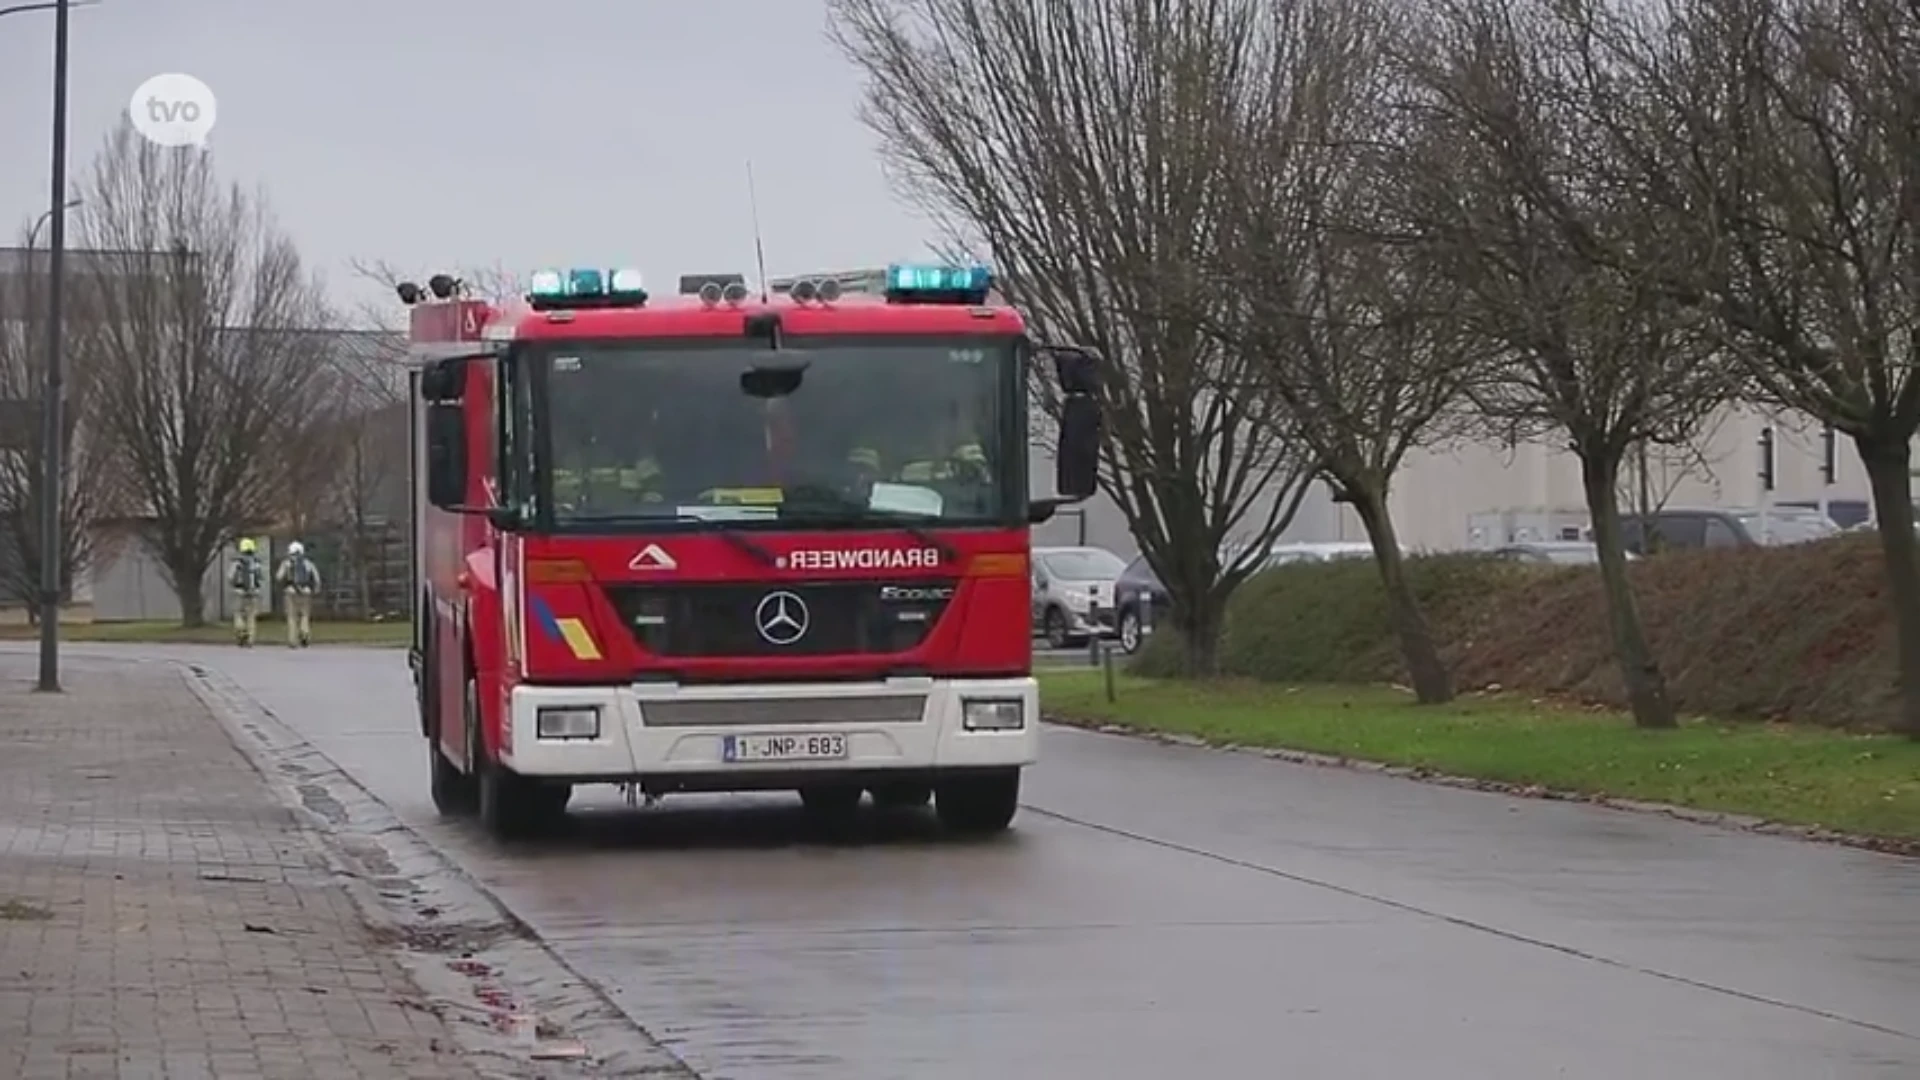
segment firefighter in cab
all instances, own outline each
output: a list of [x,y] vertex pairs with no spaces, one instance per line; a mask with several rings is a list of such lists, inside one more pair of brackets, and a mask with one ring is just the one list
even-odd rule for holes
[[238,556],[233,563],[230,575],[230,584],[235,593],[234,628],[236,643],[242,647],[252,647],[255,639],[260,598],[265,586],[265,572],[258,555],[255,541],[249,537],[238,540]]
[[992,483],[992,472],[988,458],[975,432],[975,425],[964,415],[959,403],[949,405],[943,424],[939,424],[929,448],[932,452],[903,466],[899,474],[900,482],[945,487],[981,487]]
[[282,562],[276,575],[286,603],[286,620],[289,648],[301,648],[310,645],[313,598],[320,588],[321,580],[317,566],[307,554],[301,541],[289,543],[287,558]]

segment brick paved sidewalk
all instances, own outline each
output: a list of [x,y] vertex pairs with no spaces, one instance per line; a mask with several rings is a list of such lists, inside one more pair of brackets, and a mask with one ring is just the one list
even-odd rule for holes
[[32,694],[33,658],[0,654],[0,1079],[293,1077],[297,1079],[470,1077],[442,1020],[415,1005],[419,992],[393,958],[384,952],[291,814],[279,803],[172,666],[68,660],[63,696]]

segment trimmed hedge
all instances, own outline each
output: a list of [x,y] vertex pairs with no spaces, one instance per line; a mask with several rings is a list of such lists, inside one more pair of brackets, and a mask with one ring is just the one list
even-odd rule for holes
[[[1869,533],[1786,547],[1668,553],[1632,564],[1631,572],[1637,604],[1676,701],[1686,711],[1872,729],[1891,727],[1898,705],[1894,641],[1877,538]],[[1461,689],[1500,687],[1611,705],[1623,705],[1597,569],[1520,564],[1467,553],[1410,558],[1407,573]],[[1255,577],[1230,602],[1221,654],[1224,674],[1281,682],[1371,682],[1404,680],[1404,670],[1386,614],[1384,593],[1371,560],[1289,565]],[[1169,634],[1134,658],[1134,670],[1149,675],[1171,674],[1177,666]]]

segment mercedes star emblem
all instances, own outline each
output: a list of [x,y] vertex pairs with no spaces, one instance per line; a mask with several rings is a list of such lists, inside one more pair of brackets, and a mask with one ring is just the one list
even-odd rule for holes
[[755,624],[763,639],[776,646],[787,646],[798,642],[807,632],[810,619],[808,610],[803,600],[796,594],[786,591],[778,591],[766,595],[756,607]]

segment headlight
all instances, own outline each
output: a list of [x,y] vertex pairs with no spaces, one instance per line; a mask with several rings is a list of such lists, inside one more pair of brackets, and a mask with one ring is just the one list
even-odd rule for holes
[[536,714],[536,734],[539,739],[554,740],[576,740],[597,739],[600,734],[600,709],[593,706],[569,706],[565,707],[539,708]]
[[1076,612],[1083,612],[1089,609],[1091,602],[1091,596],[1087,593],[1075,591],[1066,591],[1063,596],[1063,601],[1068,608]]
[[1019,699],[998,700],[963,700],[963,727],[970,731],[1005,731],[1022,729],[1025,725],[1024,701]]

